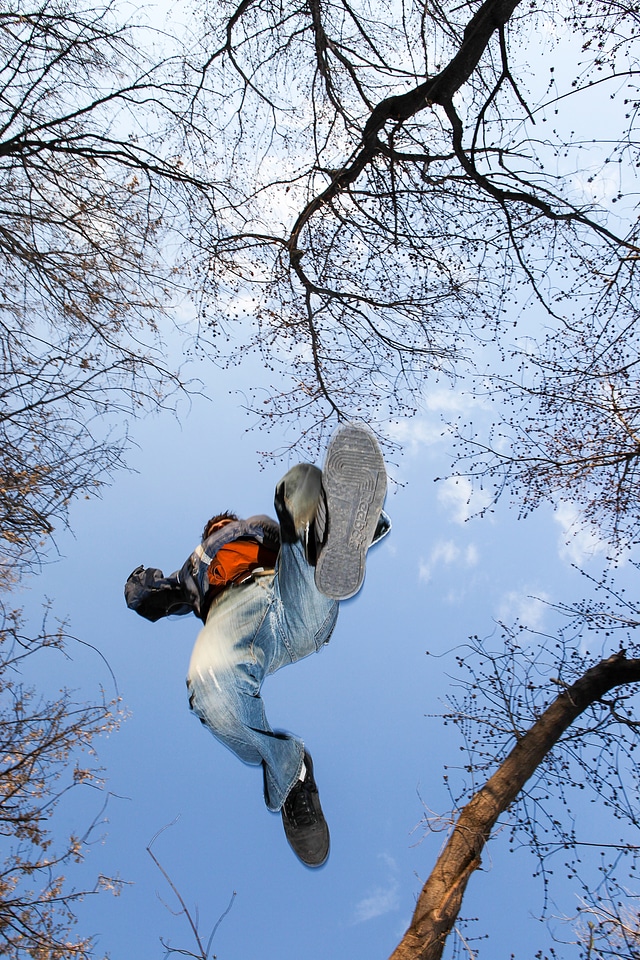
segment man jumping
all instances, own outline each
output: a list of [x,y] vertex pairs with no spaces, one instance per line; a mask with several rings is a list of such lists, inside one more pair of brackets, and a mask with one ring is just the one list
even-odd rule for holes
[[271,730],[260,693],[265,676],[316,651],[329,641],[337,619],[338,601],[355,595],[363,584],[367,549],[390,530],[390,522],[383,510],[387,480],[383,458],[372,431],[355,423],[338,427],[328,446],[323,471],[310,464],[297,464],[277,484],[274,503],[280,524],[262,515],[243,520],[228,511],[210,518],[204,529],[202,541],[180,570],[165,578],[161,570],[137,567],[124,585],[127,605],[152,622],[171,614],[195,613],[204,623],[193,650],[187,678],[190,707],[212,734],[245,762],[263,765],[265,802],[271,811],[281,811],[287,841],[301,861],[311,867],[322,866],[329,854],[329,832],[321,807],[310,756],[299,737]]

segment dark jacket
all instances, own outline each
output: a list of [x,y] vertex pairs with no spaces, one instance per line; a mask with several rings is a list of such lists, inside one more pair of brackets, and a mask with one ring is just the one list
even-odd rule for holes
[[125,597],[127,606],[152,622],[169,615],[184,615],[192,612],[205,622],[211,599],[207,570],[216,553],[225,545],[239,539],[251,538],[277,552],[280,546],[280,528],[275,521],[264,515],[258,515],[245,520],[234,521],[225,525],[206,539],[194,550],[181,569],[166,577],[161,570],[139,566],[130,575],[125,585]]

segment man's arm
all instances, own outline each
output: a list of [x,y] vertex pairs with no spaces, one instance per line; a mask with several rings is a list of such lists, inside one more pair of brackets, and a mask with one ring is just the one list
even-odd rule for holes
[[181,582],[177,572],[165,578],[161,570],[153,568],[145,568],[141,565],[133,571],[126,582],[124,590],[127,606],[143,617],[153,622],[169,615],[182,615],[194,612],[194,605],[187,591]]

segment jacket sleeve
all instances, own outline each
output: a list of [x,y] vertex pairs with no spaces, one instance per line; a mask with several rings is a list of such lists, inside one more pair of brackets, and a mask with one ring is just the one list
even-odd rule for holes
[[154,622],[168,615],[182,615],[194,612],[194,607],[187,591],[181,582],[177,572],[165,578],[160,569],[138,566],[127,579],[124,590],[127,606],[146,619]]

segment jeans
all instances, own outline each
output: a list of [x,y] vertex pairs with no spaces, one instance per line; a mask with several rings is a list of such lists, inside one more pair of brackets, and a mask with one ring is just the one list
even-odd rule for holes
[[293,735],[273,731],[268,723],[260,692],[264,678],[284,666],[314,653],[329,641],[337,619],[338,602],[322,595],[315,586],[314,569],[307,561],[303,544],[299,541],[282,543],[275,574],[256,574],[250,582],[228,587],[212,604],[205,625],[199,634],[192,654],[188,675],[191,709],[214,736],[245,762],[264,765],[265,801],[269,810],[278,811],[301,773],[304,754],[304,742]]

